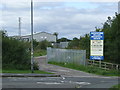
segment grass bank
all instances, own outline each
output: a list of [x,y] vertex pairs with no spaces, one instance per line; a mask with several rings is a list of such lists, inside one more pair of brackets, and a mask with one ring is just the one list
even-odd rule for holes
[[86,72],[99,75],[110,76],[120,76],[120,71],[115,70],[111,70],[107,71],[99,68],[98,67],[90,66],[85,66],[71,63],[55,62],[51,61],[53,62],[47,62],[50,64],[59,65],[60,66],[69,68],[77,70]]
[[120,84],[116,85],[110,88],[109,90],[120,90]]
[[[26,74],[31,73],[31,70],[2,70],[2,73],[17,73]],[[37,74],[54,74],[52,73],[39,70],[34,70],[34,73]]]

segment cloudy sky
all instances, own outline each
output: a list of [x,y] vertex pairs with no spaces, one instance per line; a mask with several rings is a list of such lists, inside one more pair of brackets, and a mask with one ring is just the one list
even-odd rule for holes
[[[35,33],[44,31],[45,32],[51,33],[58,32],[59,34],[59,38],[64,37],[71,39],[75,37],[79,37],[78,38],[82,35],[82,36],[86,33],[88,33],[95,30],[95,27],[99,27],[102,28],[102,23],[104,23],[107,19],[108,15],[109,16],[113,17],[114,16],[118,9],[118,3],[116,2],[34,2],[34,31]],[[30,1],[23,2],[22,0],[18,2],[7,2],[7,0],[6,1],[2,1],[0,4],[0,10],[2,14],[2,20],[0,20],[0,29],[6,29],[9,36],[18,35],[18,17],[21,17],[21,21],[22,23],[21,28],[22,35],[29,35],[30,33]]]

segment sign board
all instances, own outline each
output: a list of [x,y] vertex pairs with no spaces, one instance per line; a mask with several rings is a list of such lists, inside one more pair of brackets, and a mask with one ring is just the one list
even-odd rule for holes
[[103,52],[103,47],[104,33],[102,32],[90,32],[90,59],[93,60],[103,60],[104,59]]

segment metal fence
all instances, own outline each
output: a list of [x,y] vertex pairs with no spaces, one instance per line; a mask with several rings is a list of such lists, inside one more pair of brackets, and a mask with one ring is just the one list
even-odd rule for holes
[[53,61],[58,62],[70,63],[74,63],[79,64],[86,65],[86,50],[79,50],[67,49],[63,49],[51,48],[47,48],[47,62]]

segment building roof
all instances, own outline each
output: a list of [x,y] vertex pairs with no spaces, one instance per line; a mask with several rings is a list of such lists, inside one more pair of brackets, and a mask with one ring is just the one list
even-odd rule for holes
[[33,34],[35,35],[36,34],[45,33],[51,35],[55,35],[50,33],[44,32],[40,32],[38,33]]
[[[34,35],[41,34],[41,33],[45,33],[50,35],[54,35],[55,37],[55,35],[50,33],[44,32],[41,32],[37,33],[32,34]],[[31,35],[25,35],[21,37],[31,36]]]

